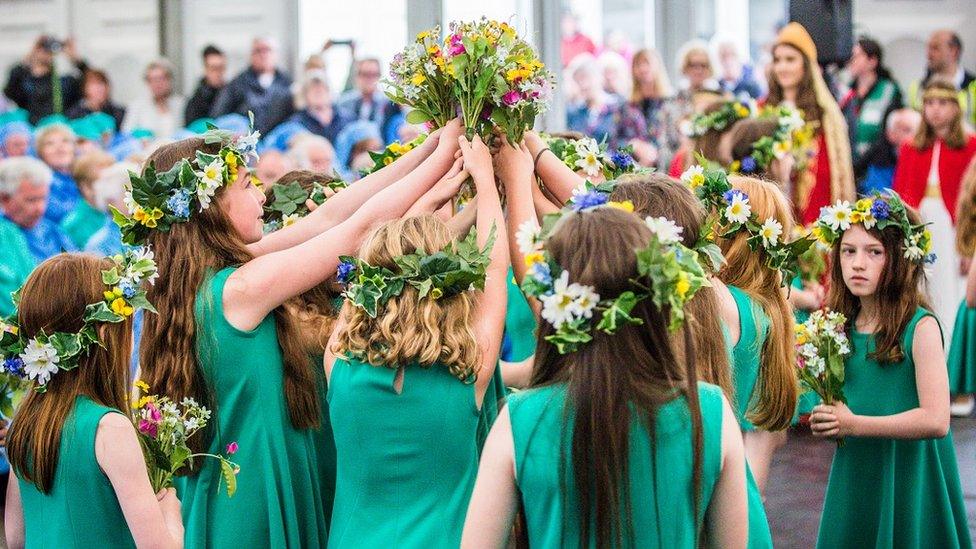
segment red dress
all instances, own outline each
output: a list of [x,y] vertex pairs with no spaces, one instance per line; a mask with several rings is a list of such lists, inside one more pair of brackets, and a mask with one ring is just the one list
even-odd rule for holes
[[801,213],[801,219],[804,225],[808,226],[816,221],[819,217],[821,209],[831,204],[831,163],[827,148],[825,135],[822,131],[817,137],[817,151],[808,168],[812,171],[814,178],[814,185],[810,190],[806,206]]
[[[917,209],[925,195],[933,152],[933,145],[921,150],[914,147],[909,141],[900,148],[893,184],[893,188],[909,206]],[[959,149],[951,149],[943,143],[940,150],[938,167],[941,195],[954,224],[956,219],[956,205],[960,191],[962,176],[976,153],[976,136],[969,136],[964,146]]]

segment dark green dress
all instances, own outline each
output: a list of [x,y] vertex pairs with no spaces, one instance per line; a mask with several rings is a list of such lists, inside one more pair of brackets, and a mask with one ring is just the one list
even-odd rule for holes
[[[821,548],[970,548],[971,542],[952,437],[950,433],[939,439],[907,440],[847,437],[843,446],[836,449],[827,486],[817,545]],[[874,334],[852,333],[852,353],[845,362],[845,379],[844,392],[853,414],[872,416],[894,415],[919,406],[912,349],[915,327],[922,318],[933,315],[920,307],[906,328],[901,342],[905,358],[899,363],[881,364],[866,356],[875,349]]]
[[507,362],[520,362],[526,360],[535,353],[536,345],[536,333],[537,325],[535,315],[518,285],[510,266],[508,274],[506,319],[505,317],[505,342],[501,356],[501,359]]
[[401,393],[394,389],[395,369],[336,358],[329,381],[329,402],[337,453],[336,492],[329,541],[329,548],[416,547],[426,549],[455,549],[459,546],[465,518],[478,467],[478,451],[476,436],[480,415],[476,402],[474,385],[460,381],[441,365],[425,368],[414,365],[404,366]]
[[976,308],[968,307],[965,300],[963,300],[957,313],[953,332],[953,336],[947,361],[949,376],[949,385],[950,393],[954,395],[964,395],[976,393]]
[[762,350],[769,333],[770,320],[760,306],[742,290],[733,286],[727,286],[735,301],[739,318],[740,337],[732,348],[731,358],[733,379],[736,392],[734,407],[741,429],[745,431],[757,429],[746,417],[759,376]]
[[268,315],[253,331],[242,331],[230,325],[223,313],[222,298],[225,282],[236,268],[224,268],[204,282],[196,299],[195,313],[199,362],[216,402],[213,419],[216,423],[216,434],[208,451],[222,454],[227,444],[236,440],[240,449],[232,458],[240,465],[237,492],[231,499],[218,487],[220,468],[216,459],[201,460],[197,475],[177,479],[176,485],[182,504],[186,547],[323,547],[328,539],[320,482],[315,430],[297,430],[292,426],[284,392],[283,360],[273,315]]
[[319,475],[326,525],[330,524],[335,492],[336,464],[336,449],[329,415],[327,394],[328,386],[324,371],[322,355],[315,355],[312,360],[317,378],[316,382],[320,401],[321,419],[320,428],[315,431],[315,438],[319,469]]
[[[685,398],[677,398],[659,408],[655,429],[655,443],[641,420],[635,415],[631,422],[629,450],[629,478],[634,538],[627,546],[646,548],[693,548],[721,469],[722,402],[720,387],[700,382],[699,392],[703,429],[702,491],[698,518],[694,513],[691,423]],[[578,498],[574,484],[571,457],[573,420],[571,410],[566,417],[566,384],[556,384],[512,394],[508,403],[514,444],[515,474],[525,513],[530,547],[576,547],[579,536]],[[595,534],[592,527],[590,546],[595,546]],[[565,490],[562,486],[561,477],[566,479]],[[567,458],[564,464],[561,455],[564,451]]]
[[30,548],[88,548],[96,545],[100,547],[136,547],[112,485],[98,464],[95,453],[95,438],[99,421],[106,414],[123,412],[96,403],[86,396],[79,396],[65,422],[61,435],[58,460],[51,492],[47,494],[41,493],[32,482],[19,481],[25,526],[25,547]]

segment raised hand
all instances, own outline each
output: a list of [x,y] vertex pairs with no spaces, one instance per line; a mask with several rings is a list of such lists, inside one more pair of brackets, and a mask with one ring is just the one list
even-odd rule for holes
[[482,141],[481,137],[476,134],[470,142],[462,135],[458,135],[457,141],[462,153],[463,163],[464,169],[470,173],[476,184],[480,184],[489,183],[494,185],[494,174],[490,152],[486,144]]
[[505,140],[494,157],[495,172],[507,191],[512,185],[530,185],[534,176],[533,158],[527,145],[523,142],[512,146]]

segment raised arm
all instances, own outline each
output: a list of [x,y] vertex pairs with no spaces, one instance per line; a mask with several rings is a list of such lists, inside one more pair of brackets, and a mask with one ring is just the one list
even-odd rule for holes
[[526,132],[525,143],[535,162],[535,172],[546,187],[561,203],[565,204],[572,196],[573,191],[584,182],[584,178],[565,165],[555,154],[550,151],[543,140],[533,132]]
[[463,160],[458,158],[447,173],[427,192],[415,203],[411,206],[406,215],[407,217],[436,212],[456,196],[462,184],[469,176],[468,172],[462,168]]
[[508,210],[507,223],[509,238],[508,245],[516,278],[520,283],[526,272],[524,256],[518,248],[515,238],[520,227],[527,222],[538,224],[532,190],[534,186],[532,167],[532,157],[526,145],[521,143],[518,148],[506,144],[501,147],[496,155],[495,162],[498,167],[498,173],[505,189]]

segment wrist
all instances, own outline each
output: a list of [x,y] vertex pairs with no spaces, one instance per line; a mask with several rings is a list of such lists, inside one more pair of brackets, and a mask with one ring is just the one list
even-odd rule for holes
[[537,172],[538,170],[538,166],[540,159],[547,151],[551,152],[551,149],[548,147],[544,147],[539,150],[533,154],[533,170]]

